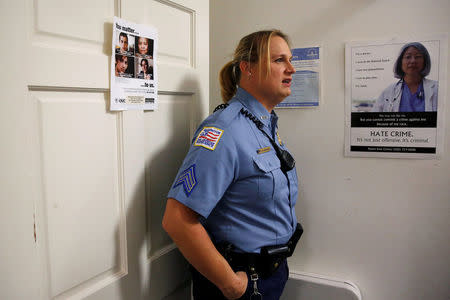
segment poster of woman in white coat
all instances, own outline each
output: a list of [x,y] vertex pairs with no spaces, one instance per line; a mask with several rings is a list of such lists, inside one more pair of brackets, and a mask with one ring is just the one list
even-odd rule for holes
[[444,121],[443,116],[445,102],[446,84],[446,70],[448,51],[448,40],[446,35],[433,38],[393,39],[388,41],[360,42],[351,42],[346,44],[346,127],[345,150],[346,156],[403,158],[438,158],[442,151]]
[[426,78],[429,74],[431,69],[431,61],[429,53],[425,46],[419,42],[411,42],[403,45],[393,67],[394,77],[399,80],[391,84],[382,92],[373,106],[372,112],[412,112],[437,111],[438,91],[438,81]]

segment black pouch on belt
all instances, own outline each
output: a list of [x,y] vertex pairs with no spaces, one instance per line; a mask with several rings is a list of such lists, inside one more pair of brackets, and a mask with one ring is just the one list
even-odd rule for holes
[[301,224],[299,223],[297,223],[296,229],[288,242],[289,254],[288,258],[289,257],[293,254],[297,244],[303,232],[303,228]]
[[303,229],[300,223],[297,223],[296,229],[287,244],[281,245],[266,246],[261,248],[261,256],[263,260],[267,262],[266,267],[266,273],[273,274],[284,259],[291,256],[294,252],[296,246],[303,232]]
[[294,252],[296,246],[303,232],[303,229],[300,223],[297,223],[296,229],[295,230],[293,234],[289,240],[287,244],[281,245],[266,246],[261,248],[261,254],[264,256],[282,257],[286,258],[291,256]]

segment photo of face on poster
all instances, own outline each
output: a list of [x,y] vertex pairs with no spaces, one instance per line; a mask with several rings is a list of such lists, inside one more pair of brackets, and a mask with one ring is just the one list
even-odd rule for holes
[[115,76],[118,77],[133,78],[134,76],[134,58],[132,57],[120,54],[115,54]]
[[352,81],[351,85],[352,101],[352,112],[411,112],[437,111],[439,76],[439,40],[433,41],[412,41],[408,42],[356,47],[352,47]]
[[153,39],[148,38],[140,36],[139,35],[136,39],[135,56],[140,57],[149,58],[153,58],[153,47],[154,43]]
[[393,70],[395,78],[400,80],[388,86],[380,95],[372,108],[372,112],[412,112],[437,111],[438,91],[438,81],[427,78],[431,69],[431,62],[430,55],[426,47],[421,42],[411,42],[402,46],[400,53],[395,61]]
[[153,79],[153,61],[152,59],[142,58],[138,58],[137,61],[137,67],[136,78],[143,79]]
[[135,36],[132,35],[124,32],[118,32],[116,41],[115,50],[116,53],[130,55],[134,55],[134,50]]

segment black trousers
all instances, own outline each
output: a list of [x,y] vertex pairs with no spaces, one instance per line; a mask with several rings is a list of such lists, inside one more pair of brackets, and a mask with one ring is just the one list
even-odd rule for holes
[[[267,278],[259,278],[257,281],[257,287],[264,300],[279,300],[289,276],[289,271],[286,259],[285,258],[274,274]],[[212,283],[191,266],[191,270],[193,283],[193,294],[194,300],[226,300],[226,299],[220,290]],[[250,279],[249,273],[247,274],[248,280],[248,285],[245,294],[240,299],[245,300],[249,300],[254,290],[253,287],[253,283]]]

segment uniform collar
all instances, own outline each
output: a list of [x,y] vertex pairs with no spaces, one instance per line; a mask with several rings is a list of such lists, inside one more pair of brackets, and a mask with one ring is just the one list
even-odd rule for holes
[[261,121],[265,126],[270,127],[271,119],[272,118],[275,125],[278,119],[278,118],[273,109],[270,114],[267,110],[260,102],[244,89],[240,87],[238,87],[235,97],[244,107]]

